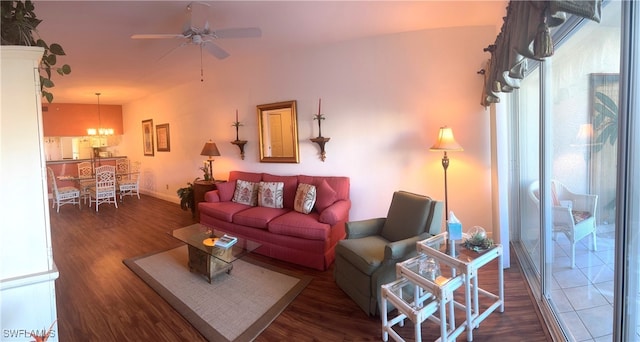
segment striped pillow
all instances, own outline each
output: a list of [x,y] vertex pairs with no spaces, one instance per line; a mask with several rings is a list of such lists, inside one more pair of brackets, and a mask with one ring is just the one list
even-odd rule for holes
[[314,205],[316,200],[316,187],[313,185],[300,183],[297,188],[295,197],[294,206],[294,210],[301,213],[308,214],[312,211]]

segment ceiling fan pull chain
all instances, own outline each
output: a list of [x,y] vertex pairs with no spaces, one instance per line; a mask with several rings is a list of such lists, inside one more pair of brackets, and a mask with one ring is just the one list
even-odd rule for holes
[[203,67],[202,50],[202,44],[199,45],[200,49],[200,56],[201,68],[200,72],[201,70],[201,82],[203,82]]

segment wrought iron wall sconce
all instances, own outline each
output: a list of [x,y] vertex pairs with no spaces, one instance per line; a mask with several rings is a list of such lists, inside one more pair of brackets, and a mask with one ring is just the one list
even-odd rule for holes
[[309,139],[313,142],[317,143],[320,148],[321,154],[321,160],[324,162],[326,158],[325,144],[330,140],[330,138],[322,136],[321,127],[321,121],[326,119],[325,118],[321,113],[321,99],[319,99],[318,114],[314,115],[314,120],[317,120],[318,122],[319,133],[318,137]]
[[236,129],[236,137],[235,141],[230,142],[239,147],[240,151],[241,159],[244,160],[245,156],[244,147],[247,142],[246,140],[239,140],[239,127],[243,125],[238,121],[238,112],[236,109],[236,120],[233,124],[233,125]]
[[330,140],[330,138],[322,137],[318,137],[314,138],[309,139],[313,142],[318,144],[320,148],[321,152],[321,160],[324,162],[326,158],[325,144]]

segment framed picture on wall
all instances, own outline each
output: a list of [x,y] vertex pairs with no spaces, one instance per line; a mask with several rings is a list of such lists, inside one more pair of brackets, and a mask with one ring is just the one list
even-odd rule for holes
[[169,124],[167,123],[163,124],[156,125],[156,137],[157,145],[156,150],[159,152],[170,152],[170,137]]
[[147,120],[142,120],[143,147],[143,151],[145,156],[154,156],[153,135],[153,119]]

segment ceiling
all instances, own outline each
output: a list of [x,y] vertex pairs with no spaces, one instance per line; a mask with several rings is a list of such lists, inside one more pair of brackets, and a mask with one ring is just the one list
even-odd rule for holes
[[[50,44],[56,42],[62,45],[67,55],[60,58],[58,64],[66,63],[72,67],[72,74],[62,77],[56,74],[52,78],[56,85],[52,90],[56,103],[96,103],[96,91],[101,93],[100,102],[106,104],[124,104],[177,85],[200,80],[201,61],[199,47],[190,45],[175,49],[183,42],[178,39],[135,40],[130,38],[132,34],[166,33],[181,34],[188,2],[182,1],[36,1],[36,15],[43,20],[39,27],[40,36]],[[285,50],[315,48],[340,42],[374,36],[436,28],[494,25],[499,30],[506,12],[507,1],[470,1],[211,1],[194,3],[193,22],[194,26],[208,20],[212,29],[243,27],[259,27],[262,31],[261,38],[221,39],[215,42],[231,55],[227,59],[219,60],[203,51],[202,64],[205,79],[208,70]]]

